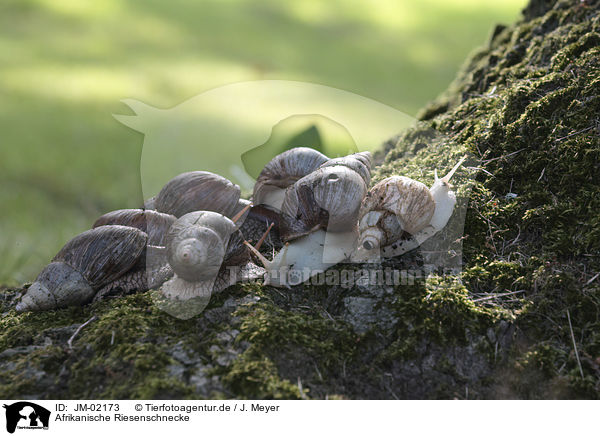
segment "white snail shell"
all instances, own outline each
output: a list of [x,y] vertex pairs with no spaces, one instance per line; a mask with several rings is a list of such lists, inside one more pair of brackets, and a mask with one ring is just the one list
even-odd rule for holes
[[303,177],[318,169],[321,165],[328,161],[328,157],[313,149],[305,147],[298,147],[286,151],[274,157],[263,169],[258,177],[253,189],[253,203],[257,205],[265,205],[270,206],[277,210],[281,209],[285,189],[290,186]]
[[403,176],[392,176],[376,184],[367,194],[362,204],[359,219],[359,245],[369,250],[390,244],[402,236],[402,232],[406,232],[412,235],[425,228],[429,223],[435,211],[435,202],[428,187],[422,183]]
[[204,171],[193,171],[180,174],[166,183],[154,200],[154,204],[157,211],[180,217],[187,213],[199,210],[214,211],[226,216],[232,216],[240,198],[240,187],[220,175]]
[[100,288],[122,276],[140,260],[147,243],[147,234],[136,228],[116,225],[106,225],[84,232],[68,242],[38,276],[16,307],[17,311],[31,311],[50,310],[89,302]]

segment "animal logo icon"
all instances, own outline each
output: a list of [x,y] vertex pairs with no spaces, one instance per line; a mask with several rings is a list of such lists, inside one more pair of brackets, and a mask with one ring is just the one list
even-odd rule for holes
[[9,433],[14,433],[17,427],[31,429],[41,428],[46,429],[49,427],[49,423],[51,412],[45,408],[34,403],[24,401],[11,404],[12,405],[4,405],[6,417],[6,428]]

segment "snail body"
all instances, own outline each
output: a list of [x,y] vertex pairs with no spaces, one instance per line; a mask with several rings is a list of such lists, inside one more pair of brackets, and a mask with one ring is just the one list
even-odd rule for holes
[[147,243],[147,234],[137,228],[114,225],[108,225],[86,231],[69,241],[43,270],[29,288],[16,307],[16,311],[34,311],[49,310],[88,303],[100,289],[121,277],[135,265],[141,258]]
[[248,247],[259,259],[266,271],[264,276],[265,284],[277,287],[287,287],[297,285],[343,261],[349,259],[354,250],[356,239],[356,232],[345,232],[331,233],[322,229],[318,229],[313,232],[284,245],[271,262],[249,244]]

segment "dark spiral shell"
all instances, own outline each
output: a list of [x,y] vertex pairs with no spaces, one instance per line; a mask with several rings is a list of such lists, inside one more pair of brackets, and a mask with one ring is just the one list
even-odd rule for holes
[[83,232],[68,242],[42,271],[27,291],[17,306],[18,311],[33,310],[47,310],[88,303],[99,289],[119,278],[136,265],[142,256],[147,243],[147,233],[135,228],[117,225],[107,225]]
[[253,195],[253,201],[255,205],[265,204],[269,204],[267,198],[270,193],[277,190],[283,190],[292,185],[298,180],[314,171],[329,160],[325,155],[311,148],[303,147],[297,147],[286,151],[274,157],[262,170],[254,186]]
[[148,234],[148,245],[157,246],[164,246],[167,232],[170,227],[176,220],[175,216],[151,210],[133,209],[122,209],[107,213],[98,218],[93,225],[93,228],[109,225],[120,225],[134,227]]
[[157,196],[154,202],[157,211],[173,215],[178,218],[190,212],[202,210],[216,212],[229,217],[232,216],[240,198],[240,187],[220,175],[204,171],[193,171],[178,175],[165,184]]
[[320,228],[333,232],[340,232],[351,231],[356,229],[361,202],[366,194],[367,187],[361,175],[346,166],[338,165],[321,168],[304,177],[287,189],[281,212],[281,237],[286,242],[307,234]]

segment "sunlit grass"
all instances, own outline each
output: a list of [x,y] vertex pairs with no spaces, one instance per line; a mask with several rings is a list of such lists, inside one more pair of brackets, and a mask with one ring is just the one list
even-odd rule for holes
[[[128,113],[119,100],[130,97],[160,108],[169,108],[209,89],[229,83],[260,79],[278,79],[307,81],[335,87],[372,98],[411,115],[448,85],[466,56],[475,46],[484,43],[494,22],[514,22],[526,0],[493,1],[489,0],[415,1],[381,0],[377,2],[300,0],[295,2],[235,0],[220,1],[158,0],[3,0],[0,4],[0,212],[0,283],[15,283],[31,279],[68,239],[89,227],[97,215],[111,209],[136,206],[142,202],[139,167],[143,136],[113,120],[112,113]],[[240,122],[260,122],[260,114],[253,114]]]

